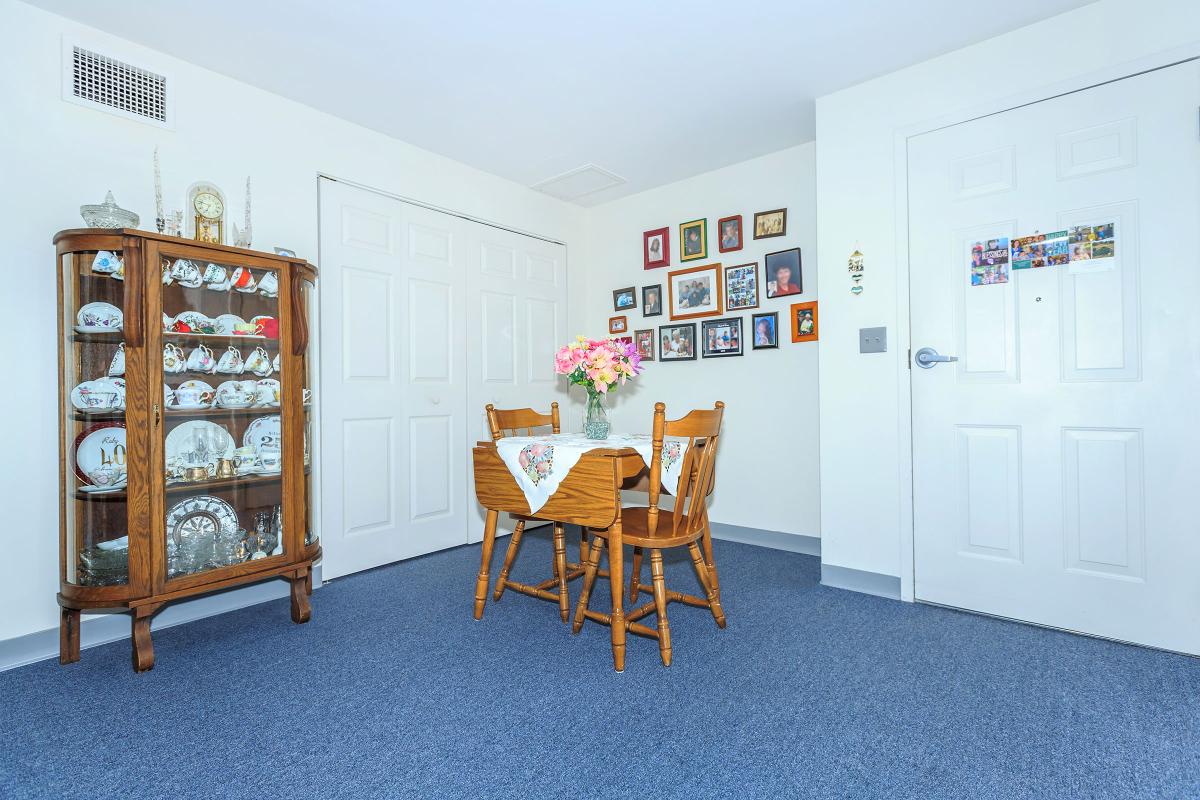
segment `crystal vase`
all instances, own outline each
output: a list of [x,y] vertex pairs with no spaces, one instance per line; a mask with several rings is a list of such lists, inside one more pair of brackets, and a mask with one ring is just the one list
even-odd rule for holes
[[584,425],[584,433],[587,438],[598,440],[607,439],[610,430],[610,426],[604,404],[604,395],[597,391],[589,389],[586,407]]

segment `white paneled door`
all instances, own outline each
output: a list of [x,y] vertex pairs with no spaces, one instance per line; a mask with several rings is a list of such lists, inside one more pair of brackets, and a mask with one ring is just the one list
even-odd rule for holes
[[[1200,286],[1196,241],[1200,238],[1200,67],[1193,61],[914,137],[908,142],[911,342],[913,354],[927,346],[959,360],[912,368],[912,390],[916,598],[1145,645],[1200,655],[1200,518],[1194,486],[1200,467],[1200,427],[1194,407],[1200,392],[1200,343],[1196,325]],[[999,251],[993,240],[1068,230],[1068,262],[1016,270],[1010,254],[1007,282],[971,285],[972,248]]]
[[[321,403],[323,441],[322,521],[323,577],[331,578],[467,542],[478,522],[469,470],[469,446],[484,433],[483,404],[493,402],[548,405],[555,390],[551,357],[541,351],[561,337],[565,323],[565,260],[562,246],[484,225],[340,182],[320,180],[322,349]],[[543,358],[552,375],[536,368]],[[554,291],[540,292],[539,283],[551,285]]]

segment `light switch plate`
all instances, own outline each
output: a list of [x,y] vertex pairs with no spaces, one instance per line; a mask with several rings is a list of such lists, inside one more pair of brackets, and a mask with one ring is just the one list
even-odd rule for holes
[[882,353],[887,352],[887,342],[886,327],[875,327],[871,328],[863,328],[859,330],[860,353]]

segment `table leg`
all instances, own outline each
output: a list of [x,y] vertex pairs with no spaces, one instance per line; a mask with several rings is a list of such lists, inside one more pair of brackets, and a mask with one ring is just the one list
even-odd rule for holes
[[625,663],[626,633],[623,605],[624,588],[623,573],[623,538],[619,513],[608,536],[609,548],[609,572],[612,600],[611,633],[614,667],[617,672],[623,672]]
[[498,511],[488,509],[486,517],[480,569],[476,584],[474,608],[474,619],[480,620],[483,614],[486,598],[489,579],[490,562],[494,546],[498,516]]

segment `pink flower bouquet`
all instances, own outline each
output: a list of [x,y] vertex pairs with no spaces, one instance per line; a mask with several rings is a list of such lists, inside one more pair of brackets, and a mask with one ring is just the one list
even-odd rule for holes
[[561,347],[555,355],[555,369],[558,374],[567,375],[571,384],[583,385],[590,392],[604,395],[641,372],[641,358],[632,340],[624,341],[613,339],[587,339],[580,335],[575,341]]

